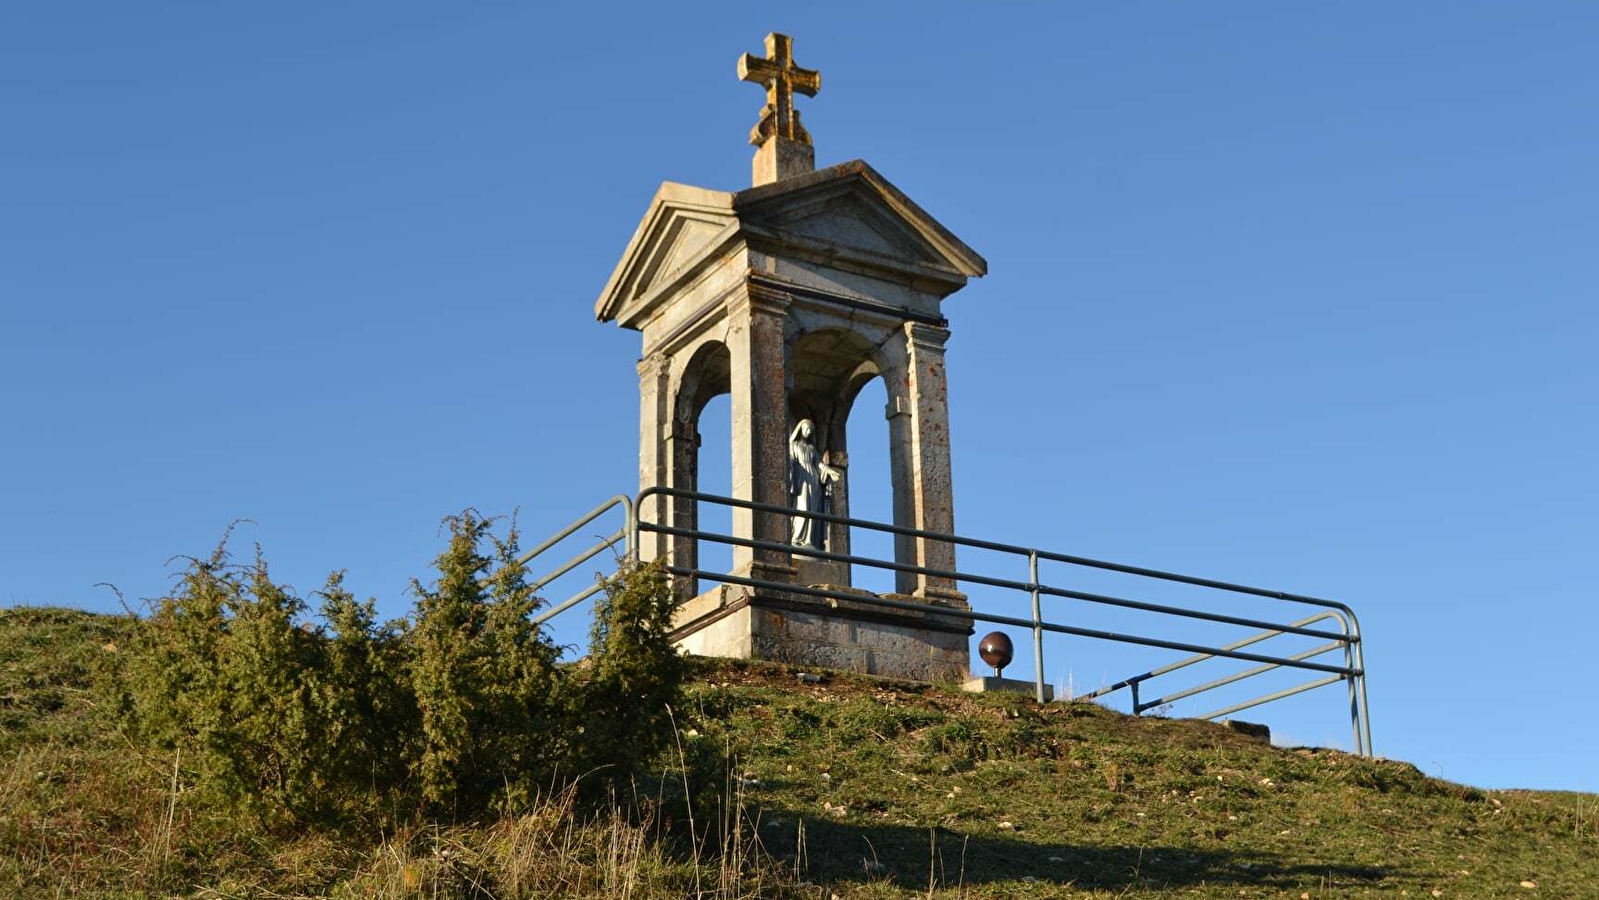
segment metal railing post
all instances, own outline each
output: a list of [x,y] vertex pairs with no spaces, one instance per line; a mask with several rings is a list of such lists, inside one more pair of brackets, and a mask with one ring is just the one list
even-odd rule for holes
[[639,536],[636,506],[631,497],[625,495],[621,495],[625,518],[624,530],[625,534],[625,558],[629,564],[636,565],[639,561],[638,556]]
[[1031,587],[1035,673],[1035,701],[1040,704],[1046,703],[1043,651],[1043,636],[1041,604],[1041,596],[1039,588],[1038,556],[1035,549],[1029,552],[1029,579]]
[[[1353,743],[1354,752],[1358,755],[1365,755],[1362,736],[1357,688],[1355,681],[1356,676],[1351,675],[1346,678],[1348,685]],[[1352,643],[1344,643],[1344,655],[1346,668],[1354,671],[1354,651]]]
[[[566,526],[532,549],[517,557],[516,562],[525,566],[615,507],[622,507],[625,521],[621,528],[528,585],[529,590],[537,592],[621,542],[624,546],[624,560],[636,561],[638,528],[634,500],[628,495],[617,495]],[[540,625],[605,588],[602,581],[549,607],[530,619],[532,624]]]
[[1353,610],[1346,605],[1342,605],[1339,610],[1344,614],[1354,647],[1354,664],[1350,669],[1357,674],[1352,677],[1358,679],[1359,712],[1364,741],[1361,745],[1361,752],[1367,756],[1375,756],[1371,733],[1369,702],[1366,686],[1366,665],[1364,659],[1364,644],[1358,619]]

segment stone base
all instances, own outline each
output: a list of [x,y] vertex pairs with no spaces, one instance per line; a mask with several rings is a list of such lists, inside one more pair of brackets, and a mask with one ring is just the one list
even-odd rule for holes
[[[962,685],[962,689],[968,692],[981,693],[998,692],[1023,694],[1029,697],[1036,697],[1036,686],[1034,682],[990,676],[972,678]],[[1052,686],[1045,684],[1044,689],[1044,702],[1051,702],[1054,698]]]
[[849,594],[868,599],[877,596],[865,591],[832,585],[825,586],[842,596],[823,598],[735,585],[719,585],[682,604],[674,617],[674,642],[683,650],[697,655],[764,660],[922,681],[963,679],[969,674],[969,642],[974,630],[968,620],[941,614],[935,604],[916,610],[887,608],[849,599]]
[[810,173],[815,170],[813,145],[799,141],[775,136],[767,139],[757,150],[752,160],[752,184],[756,187]]

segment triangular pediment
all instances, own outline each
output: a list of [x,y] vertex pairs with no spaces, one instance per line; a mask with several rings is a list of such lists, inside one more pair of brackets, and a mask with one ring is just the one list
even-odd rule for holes
[[674,273],[703,253],[721,231],[727,227],[732,220],[675,209],[674,214],[664,218],[658,240],[653,242],[650,253],[639,268],[638,294],[647,294],[658,285],[670,280]]
[[935,264],[942,261],[942,257],[913,231],[904,227],[869,199],[850,192],[820,208],[804,209],[793,214],[774,217],[768,222],[782,233],[840,245],[892,258],[899,258],[926,264]]
[[768,254],[807,257],[824,265],[847,265],[869,271],[888,270],[947,283],[950,290],[987,271],[987,262],[865,163],[856,161],[736,193],[719,192],[668,182],[661,186],[595,306],[598,319],[633,326],[731,249],[743,242]]
[[842,250],[859,252],[865,261],[925,268],[962,278],[986,275],[987,262],[864,162],[858,160],[787,180],[737,193],[733,205],[743,228],[751,234],[765,233],[780,241],[791,240],[801,245],[814,244],[830,255]]
[[661,186],[606,286],[596,306],[596,316],[603,321],[610,320],[680,277],[735,234],[737,222],[731,208],[732,194],[668,182]]

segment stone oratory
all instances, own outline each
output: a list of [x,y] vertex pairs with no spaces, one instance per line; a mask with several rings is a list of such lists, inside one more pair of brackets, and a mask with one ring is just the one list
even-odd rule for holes
[[[769,34],[765,59],[746,54],[738,63],[739,78],[765,86],[768,100],[753,131],[753,187],[732,193],[670,182],[661,185],[596,304],[597,319],[640,331],[640,487],[697,490],[698,416],[712,397],[732,395],[732,495],[736,500],[849,515],[848,417],[860,389],[876,376],[886,384],[894,524],[936,533],[955,533],[944,347],[950,334],[940,304],[972,278],[986,274],[986,261],[865,162],[858,160],[816,170],[811,140],[793,104],[795,92],[813,96],[820,90],[820,73],[796,66],[789,37]],[[912,678],[966,677],[971,622],[939,611],[967,604],[949,579],[899,571],[891,599],[915,604],[915,609],[852,602],[848,565],[806,555],[807,548],[849,554],[850,527],[771,511],[734,508],[732,535],[769,546],[734,546],[732,575],[760,586],[724,582],[702,591],[696,578],[678,575],[674,583],[684,598],[675,622],[680,646],[699,654],[768,659]],[[897,535],[894,561],[940,570],[955,570],[954,546],[925,537]],[[688,570],[700,568],[694,538],[644,533],[639,555]],[[689,531],[698,527],[695,501],[656,494],[641,503],[640,519]],[[811,481],[828,499],[821,510],[796,489],[795,460],[809,453]],[[832,598],[782,591],[783,585],[833,585]]]

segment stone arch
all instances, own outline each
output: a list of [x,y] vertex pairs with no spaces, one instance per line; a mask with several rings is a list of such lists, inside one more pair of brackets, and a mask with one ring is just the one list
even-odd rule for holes
[[[833,490],[833,512],[849,516],[849,444],[847,424],[857,396],[872,379],[886,376],[891,359],[883,349],[883,336],[864,333],[862,329],[828,325],[799,333],[790,340],[788,351],[788,425],[791,430],[801,419],[810,418],[817,426],[819,445],[824,461],[845,473]],[[827,545],[832,552],[850,553],[850,534],[848,526],[835,523],[828,528]],[[848,565],[841,564],[819,567],[814,577],[847,586],[851,581]],[[891,454],[891,446],[871,450]]]
[[874,377],[884,374],[887,361],[880,345],[858,331],[837,327],[822,327],[800,333],[790,341],[788,374],[789,422],[790,429],[800,418],[812,418],[823,436],[823,451],[836,447],[843,452],[843,427],[859,390]]
[[724,342],[711,338],[700,343],[689,356],[676,380],[673,403],[673,423],[691,428],[696,426],[701,412],[710,400],[731,390],[731,352]]
[[[712,399],[731,392],[731,352],[726,342],[707,336],[691,349],[676,356],[683,362],[674,366],[670,377],[666,442],[669,446],[666,484],[675,490],[696,491],[700,489],[700,455],[702,444],[699,428],[701,415]],[[674,527],[690,531],[699,527],[699,504],[690,499],[670,498],[666,504],[666,516]],[[699,568],[700,558],[698,540],[671,536],[667,541],[667,552],[674,566],[692,569]],[[676,590],[683,596],[694,596],[698,589],[697,579],[685,576],[674,579]]]

